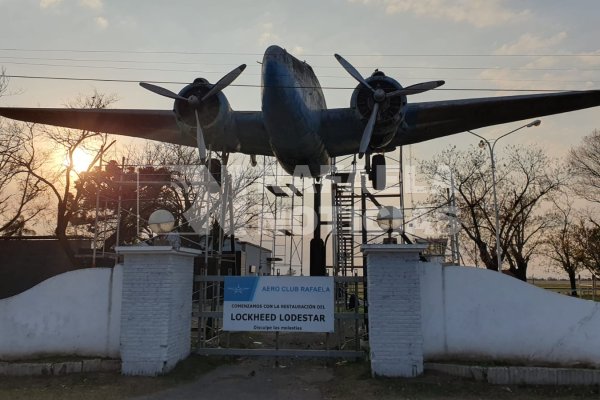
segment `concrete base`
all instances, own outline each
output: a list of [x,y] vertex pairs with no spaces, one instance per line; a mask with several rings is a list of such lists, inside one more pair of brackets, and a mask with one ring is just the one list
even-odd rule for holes
[[81,361],[49,362],[37,362],[33,361],[27,362],[0,362],[0,376],[56,376],[77,373],[102,372],[115,372],[120,370],[121,366],[120,360],[98,359],[86,359]]
[[425,369],[428,371],[433,371],[455,376],[472,379],[492,384],[509,385],[600,385],[600,370],[594,369],[562,368],[534,367],[489,367],[439,363],[425,363]]

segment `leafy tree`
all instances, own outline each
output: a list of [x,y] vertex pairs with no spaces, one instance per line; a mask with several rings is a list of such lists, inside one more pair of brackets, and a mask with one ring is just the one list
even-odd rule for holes
[[[147,221],[150,214],[158,208],[166,208],[173,212],[173,207],[169,207],[169,191],[164,188],[169,186],[171,178],[171,171],[166,168],[147,167],[136,170],[130,166],[124,168],[112,159],[102,168],[98,168],[81,174],[75,185],[80,196],[77,212],[73,215],[72,224],[77,226],[92,234],[96,233],[98,238],[102,238],[102,245],[108,250],[118,244],[130,244],[140,241],[143,236],[148,237]],[[140,225],[138,219],[138,205],[140,205],[139,211]],[[141,230],[138,233],[138,224]]]
[[[223,202],[218,202],[215,194],[209,204],[210,210],[207,214],[207,197],[209,192],[220,189],[216,186],[207,186],[205,182],[207,170],[200,162],[195,148],[162,143],[149,143],[141,150],[131,152],[127,157],[129,166],[120,165],[115,161],[111,161],[102,169],[97,169],[81,175],[77,183],[83,195],[82,202],[77,218],[76,224],[93,233],[95,228],[106,229],[106,232],[98,232],[98,237],[106,237],[104,245],[109,248],[117,243],[117,224],[119,223],[119,244],[127,244],[146,239],[151,235],[146,222],[150,214],[157,209],[166,209],[174,215],[178,232],[185,232],[185,246],[193,246],[192,242],[200,243],[200,236],[206,232],[206,224],[219,219],[224,211]],[[249,168],[248,162],[241,159],[234,159],[229,162],[238,168],[228,168],[228,173],[233,201],[234,230],[252,223],[261,211],[257,209],[259,199],[252,187],[261,175],[261,169]],[[229,218],[226,212],[225,231],[229,231]],[[96,225],[96,209],[98,213],[100,223]],[[138,233],[138,206],[140,221]]]
[[[544,232],[549,228],[549,221],[540,210],[543,203],[563,185],[566,175],[558,166],[552,166],[551,162],[540,149],[532,148],[509,148],[504,158],[496,160],[497,191],[498,197],[500,248],[503,260],[508,262],[510,272],[519,279],[526,280],[527,267],[531,259],[540,248]],[[496,251],[496,226],[491,167],[488,153],[472,148],[463,152],[453,147],[421,165],[421,171],[433,187],[433,192],[430,198],[432,204],[441,208],[449,203],[449,194],[447,188],[454,184],[456,212],[462,233],[477,247],[479,257],[487,269],[498,270]]]
[[[223,228],[226,233],[235,232],[254,224],[263,212],[259,207],[260,200],[254,184],[261,178],[263,169],[251,167],[248,157],[224,154],[214,154],[219,158],[225,156],[226,169],[224,178],[220,178],[221,172],[219,166],[215,164],[207,169],[199,160],[197,149],[188,147],[162,143],[149,143],[144,149],[129,157],[139,165],[159,165],[172,169],[172,180],[168,189],[173,193],[169,198],[173,200],[169,208],[177,216],[182,228],[190,232],[195,231],[205,231],[207,223],[211,224],[210,219],[217,220],[224,216],[224,224]],[[232,207],[233,226],[230,226],[229,212],[226,208],[227,202],[214,201],[219,197],[212,194],[210,202],[207,196],[220,188],[214,184],[215,179],[223,184],[221,188],[223,196],[227,190],[233,200]],[[208,169],[212,171],[208,176]],[[207,207],[211,210],[207,214]],[[207,178],[211,183],[207,184]]]

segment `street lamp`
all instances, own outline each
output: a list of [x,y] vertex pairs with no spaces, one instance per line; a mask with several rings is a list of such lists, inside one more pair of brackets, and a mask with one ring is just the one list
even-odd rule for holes
[[492,173],[493,195],[494,200],[495,216],[496,243],[497,263],[498,272],[502,273],[501,264],[502,259],[501,257],[501,253],[499,231],[499,210],[497,198],[495,169],[496,169],[494,154],[494,149],[497,142],[501,139],[524,128],[536,127],[541,124],[541,120],[537,119],[527,124],[522,126],[502,135],[491,142],[487,139],[469,130],[466,131],[480,138],[479,147],[483,149],[487,146],[490,152]]
[[388,237],[384,239],[383,244],[395,244],[397,243],[396,239],[391,236],[392,232],[397,229],[401,227],[403,218],[402,213],[398,208],[391,206],[383,206],[379,208],[379,210],[376,219],[376,221],[380,228],[388,233]]
[[149,227],[154,233],[158,235],[154,242],[154,245],[169,245],[178,250],[180,247],[180,238],[178,233],[172,231],[175,226],[175,218],[168,210],[160,209],[153,212],[148,219],[148,223]]
[[150,216],[148,220],[149,227],[153,232],[158,234],[162,234],[170,232],[173,228],[175,224],[175,218],[168,210],[160,209],[153,212]]

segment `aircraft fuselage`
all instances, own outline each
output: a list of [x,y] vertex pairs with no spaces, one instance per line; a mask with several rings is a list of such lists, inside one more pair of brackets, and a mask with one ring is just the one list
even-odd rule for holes
[[300,169],[307,168],[312,176],[322,176],[330,161],[330,157],[319,134],[322,111],[326,109],[325,99],[318,80],[312,69],[308,64],[297,59],[278,46],[270,46],[265,53],[262,66],[262,110],[265,128],[268,134],[273,152],[284,169],[290,174],[308,173]]

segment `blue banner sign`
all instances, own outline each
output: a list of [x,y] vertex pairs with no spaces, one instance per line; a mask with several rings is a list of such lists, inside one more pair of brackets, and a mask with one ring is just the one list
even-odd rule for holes
[[334,282],[333,277],[300,277],[278,276],[242,277],[225,277],[224,290],[224,298],[223,329],[227,331],[271,331],[334,332]]

